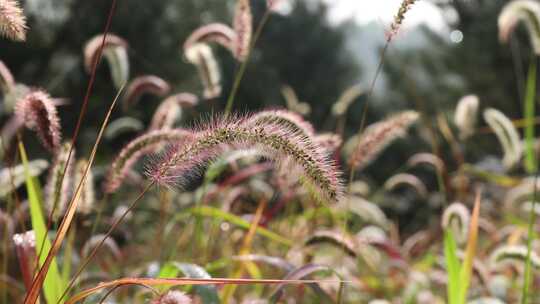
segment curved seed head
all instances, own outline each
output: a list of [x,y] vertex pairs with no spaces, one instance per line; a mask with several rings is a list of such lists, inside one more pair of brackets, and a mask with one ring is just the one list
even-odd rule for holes
[[235,31],[227,25],[219,23],[213,23],[206,25],[202,26],[193,31],[184,44],[183,47],[184,53],[193,46],[198,43],[216,43],[224,47],[230,51],[234,55],[236,51],[237,46],[238,37]]
[[407,130],[412,124],[416,122],[419,117],[418,113],[414,111],[406,111],[394,115],[382,121],[373,124],[367,127],[361,135],[358,141],[350,159],[350,165],[356,169],[360,169],[366,166],[376,159],[379,154],[396,139],[405,135]]
[[203,43],[196,43],[186,50],[185,53],[186,59],[197,67],[198,73],[204,87],[204,97],[208,99],[216,98],[220,95],[222,90],[221,83],[221,74],[218,65],[211,48],[207,45]]
[[[75,205],[79,206],[78,207],[77,211],[83,214],[87,214],[91,212],[95,202],[94,177],[91,169],[90,169],[82,186],[81,193],[79,197],[79,203]],[[88,164],[88,160],[82,159],[77,162],[75,168],[74,182],[73,187],[74,185],[73,194],[82,180],[86,168]]]
[[[90,73],[94,64],[97,59],[98,52],[102,44],[104,34],[100,34],[95,36],[88,40],[84,47],[83,51],[84,55],[84,65],[86,72]],[[117,48],[122,49],[127,52],[128,45],[127,41],[120,37],[111,33],[107,33],[105,40],[103,51]]]
[[27,94],[19,100],[15,106],[15,113],[18,119],[29,129],[35,131],[45,148],[52,152],[56,150],[60,146],[61,138],[60,124],[56,108],[50,96],[45,91],[39,90],[34,90]]
[[533,48],[536,54],[540,54],[540,2],[529,0],[514,0],[516,1],[511,1],[504,6],[498,18],[499,36],[500,42],[507,43],[512,33],[520,22],[524,22],[529,34]]
[[252,31],[252,15],[249,0],[237,0],[236,5],[233,23],[233,28],[237,35],[236,52],[235,50],[236,57],[238,61],[242,62],[246,60],[249,54],[251,45]]
[[458,128],[460,132],[460,138],[465,139],[469,137],[474,133],[477,120],[478,111],[479,105],[479,98],[475,95],[467,95],[460,99],[456,108],[454,118],[454,122]]
[[72,193],[72,185],[75,153],[74,149],[68,163],[68,157],[70,148],[70,144],[66,142],[59,149],[49,173],[49,174],[45,188],[45,198],[46,210],[49,212],[53,211],[52,218],[56,220],[63,214],[67,206],[70,197]]
[[7,66],[0,59],[0,91],[4,93],[8,92],[10,89],[15,83],[14,77],[13,76]]
[[268,152],[272,160],[279,164],[288,161],[301,172],[300,178],[304,185],[316,199],[324,201],[335,202],[341,197],[343,191],[338,172],[333,163],[328,159],[323,150],[319,147],[308,137],[282,123],[268,122],[261,122],[254,125],[250,117],[227,120],[216,120],[202,130],[196,133],[192,139],[173,149],[159,160],[151,165],[147,173],[149,177],[159,184],[172,186],[176,185],[183,186],[194,176],[200,175],[202,167],[210,160],[214,159],[230,147],[243,148],[257,147]]
[[148,94],[155,95],[161,97],[165,96],[169,93],[171,89],[170,85],[166,81],[159,77],[154,75],[147,75],[143,76],[140,76],[132,80],[126,89],[126,92],[123,99],[123,107],[125,111],[127,108],[137,103],[143,94]]
[[105,192],[109,193],[113,192],[119,188],[129,173],[134,164],[144,155],[153,152],[158,148],[168,144],[173,144],[191,137],[191,132],[184,130],[177,129],[175,130],[166,130],[152,131],[138,137],[133,140],[122,149],[116,159],[114,160],[106,177],[105,188]]
[[26,41],[26,32],[28,28],[26,22],[26,18],[20,5],[17,0],[2,0],[0,3],[0,35],[1,35],[15,41]]
[[443,229],[451,229],[456,240],[459,244],[464,244],[468,238],[470,218],[470,213],[466,206],[461,203],[457,202],[447,207],[444,211],[441,223]]
[[508,117],[501,112],[492,108],[484,110],[484,119],[493,130],[503,148],[504,154],[502,162],[507,169],[514,167],[520,160],[523,152],[519,134],[512,122]]
[[359,97],[364,93],[362,86],[358,85],[354,85],[344,91],[337,101],[334,104],[332,108],[332,114],[335,116],[341,116],[345,114],[352,103]]

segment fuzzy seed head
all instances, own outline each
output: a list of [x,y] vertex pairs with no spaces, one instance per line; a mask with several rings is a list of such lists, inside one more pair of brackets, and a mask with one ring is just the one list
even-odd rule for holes
[[466,206],[459,202],[455,202],[446,208],[443,214],[441,224],[443,229],[451,229],[456,240],[459,244],[464,244],[468,238],[470,218],[470,213]]
[[287,85],[284,85],[281,90],[281,92],[286,102],[287,108],[291,111],[295,112],[303,116],[304,116],[308,115],[311,111],[311,107],[309,103],[304,102],[300,102],[293,88]]
[[[70,143],[65,142],[59,149],[56,155],[52,166],[51,166],[46,186],[45,187],[45,198],[46,210],[49,212],[54,211],[52,218],[56,220],[63,214],[66,208],[73,191],[72,191],[75,151],[73,151],[68,164],[68,159],[70,147]],[[65,171],[64,177],[62,177]]]
[[26,32],[28,28],[26,22],[26,18],[21,7],[17,0],[2,0],[0,3],[0,35],[12,40],[17,41],[26,41]]
[[[527,259],[527,254],[528,250],[526,246],[520,245],[506,245],[498,248],[494,251],[490,257],[490,261],[491,267],[496,268],[502,267],[509,264],[514,265],[524,265]],[[530,259],[532,266],[536,268],[540,268],[540,258],[534,250],[531,253],[531,259]]]
[[460,132],[460,137],[462,140],[467,138],[471,136],[474,132],[477,121],[477,116],[479,105],[479,98],[475,95],[467,95],[460,100],[457,105],[454,117],[454,122],[458,128]]
[[[97,59],[98,53],[103,41],[103,34],[99,34],[90,39],[85,45],[83,52],[84,54],[84,65],[86,72],[90,73],[94,64]],[[127,52],[128,45],[127,41],[120,37],[114,34],[108,33],[105,38],[105,42],[103,48],[104,55],[106,50],[117,49],[115,48],[122,49]]]
[[157,76],[153,75],[147,75],[143,76],[140,76],[132,80],[126,89],[126,92],[124,96],[123,103],[124,110],[127,110],[127,108],[136,104],[139,100],[142,95],[146,93],[157,96],[162,97],[166,95],[170,92],[171,88],[168,82]]
[[224,47],[230,51],[234,55],[236,51],[237,46],[238,37],[235,31],[227,25],[219,23],[210,23],[212,24],[205,25],[193,31],[184,44],[183,47],[184,53],[193,46],[198,43],[216,43]]
[[236,58],[241,62],[245,61],[249,54],[251,45],[252,31],[252,15],[249,0],[237,0],[236,5],[234,18],[233,23],[233,27],[237,35],[236,53]]
[[40,90],[34,90],[27,94],[19,100],[15,106],[15,113],[20,122],[22,122],[29,129],[36,132],[44,147],[53,153],[60,145],[61,137],[60,124],[55,104],[47,92]]
[[406,13],[410,10],[412,6],[417,0],[403,0],[397,14],[396,14],[392,23],[390,27],[390,31],[387,35],[387,40],[389,43],[398,32],[405,18]]
[[400,173],[392,176],[385,182],[384,187],[386,190],[391,191],[399,185],[408,185],[415,189],[418,194],[422,197],[427,197],[428,191],[425,185],[419,178],[414,175],[406,173]]
[[506,43],[509,41],[511,35],[520,22],[524,22],[530,37],[532,45],[536,54],[540,56],[540,2],[529,0],[516,0],[508,3],[504,6],[498,18],[499,38],[501,42]]
[[174,144],[186,140],[192,136],[191,132],[185,130],[178,129],[174,130],[158,130],[149,132],[136,138],[126,145],[120,152],[116,159],[114,160],[106,177],[105,188],[105,192],[110,193],[114,192],[120,187],[134,165],[142,156],[155,151],[158,148],[168,144]]
[[281,123],[269,122],[262,122],[254,124],[251,117],[227,120],[219,120],[212,123],[201,131],[195,132],[195,136],[191,140],[176,147],[158,161],[153,163],[149,168],[147,175],[156,182],[168,186],[183,186],[194,176],[200,175],[203,166],[231,147],[243,149],[255,147],[268,152],[272,159],[279,164],[289,161],[302,172],[301,180],[317,200],[335,202],[341,197],[342,189],[338,171],[320,148],[309,138],[292,128]]
[[[91,169],[90,169],[82,186],[81,193],[79,197],[79,202],[75,205],[79,208],[76,210],[82,214],[88,214],[91,212],[95,202],[94,177]],[[75,193],[76,189],[83,178],[85,170],[88,165],[88,161],[86,159],[82,159],[77,162],[75,167],[74,184],[73,193]]]
[[14,77],[13,76],[7,66],[0,59],[0,91],[4,93],[8,92],[10,89],[15,83]]
[[396,139],[404,136],[407,130],[412,124],[416,122],[419,117],[418,113],[414,111],[406,111],[394,115],[380,122],[375,123],[367,127],[360,137],[351,157],[350,164],[353,167],[357,169],[361,169],[369,164],[389,145]]
[[179,104],[175,100],[167,99],[161,103],[155,111],[150,124],[149,130],[167,130],[172,128],[176,122],[182,115],[182,110]]
[[218,65],[211,48],[207,44],[201,43],[196,43],[189,48],[185,52],[186,59],[197,67],[198,73],[204,87],[204,94],[205,98],[210,99],[218,97],[221,93],[222,89],[221,84],[221,74]]
[[332,114],[335,116],[341,116],[345,114],[352,103],[359,97],[364,93],[362,86],[358,85],[354,85],[347,89],[334,104],[332,108]]
[[485,120],[495,133],[503,149],[504,153],[503,159],[502,161],[504,166],[509,169],[513,167],[520,161],[523,151],[519,133],[509,118],[501,112],[495,109],[490,108],[485,110],[483,114]]
[[152,300],[151,304],[191,304],[192,302],[191,298],[184,293],[179,291],[169,291],[165,294],[160,296],[159,298]]
[[[20,186],[25,182],[26,178],[25,173],[25,169],[24,165],[17,165],[17,166],[6,168],[0,169],[0,198],[4,197]],[[30,176],[38,176],[48,168],[49,164],[46,160],[33,160],[28,163],[28,169]]]

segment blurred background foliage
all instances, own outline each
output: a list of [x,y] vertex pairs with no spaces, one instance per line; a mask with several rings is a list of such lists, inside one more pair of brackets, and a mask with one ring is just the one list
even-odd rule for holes
[[[450,120],[459,97],[469,94],[479,95],[482,108],[493,107],[500,109],[514,119],[521,118],[525,71],[528,64],[530,51],[528,39],[522,27],[509,46],[499,44],[497,30],[497,16],[506,0],[432,0],[442,11],[448,28],[441,33],[424,26],[402,30],[388,50],[380,77],[368,109],[367,123],[374,122],[395,111],[407,108],[421,111],[426,129],[436,129],[436,115],[444,115]],[[285,14],[272,14],[257,43],[235,102],[235,110],[242,112],[271,107],[285,107],[285,101],[281,93],[282,85],[291,85],[301,101],[310,103],[313,111],[307,118],[320,130],[333,130],[337,127],[330,117],[331,106],[345,89],[359,82],[367,91],[372,81],[384,42],[386,26],[378,22],[362,25],[349,21],[336,24],[329,21],[327,4],[314,0],[290,0],[291,10]],[[45,88],[54,96],[69,98],[69,104],[59,109],[66,139],[74,129],[89,78],[83,67],[82,50],[87,40],[103,31],[111,1],[102,0],[90,1],[58,0],[23,0],[30,27],[27,43],[21,44],[0,39],[0,57],[12,71],[18,82]],[[195,28],[211,22],[230,23],[235,1],[198,0],[164,1],[118,0],[111,31],[129,41],[130,78],[152,73],[170,82],[174,93],[185,91],[201,95],[202,88],[195,67],[184,60],[180,51],[182,43]],[[412,138],[398,142],[374,164],[362,172],[362,177],[381,181],[401,166],[411,154],[420,150],[436,152],[441,155],[450,155],[450,149],[441,139],[420,132]],[[108,65],[101,63],[78,147],[80,153],[87,153],[108,107],[116,92],[111,80]],[[218,111],[224,108],[238,65],[226,50],[215,47],[223,78],[223,95],[215,100],[204,102],[203,110]],[[464,153],[476,161],[484,161],[486,152],[499,155],[494,136],[474,136]],[[118,109],[113,117],[133,116],[147,124],[160,101],[156,96],[144,96],[138,106],[125,113]],[[365,99],[364,95],[348,111],[344,133],[349,137],[357,132]],[[97,161],[102,165],[129,140],[129,136],[102,145]],[[252,0],[256,27],[266,7],[265,0]],[[449,32],[459,30],[463,38],[457,43],[449,38]],[[41,153],[38,145],[28,144],[34,155]],[[195,114],[184,118],[183,124],[189,125]]]

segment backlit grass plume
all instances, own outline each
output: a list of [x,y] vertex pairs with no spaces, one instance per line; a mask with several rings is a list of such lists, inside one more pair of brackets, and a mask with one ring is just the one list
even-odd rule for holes
[[254,114],[246,120],[246,125],[251,125],[255,126],[268,124],[269,123],[273,123],[285,126],[302,135],[307,137],[311,137],[315,136],[315,131],[313,125],[294,112],[285,110],[264,110],[266,111],[261,111]]
[[[91,212],[95,201],[94,176],[91,169],[89,170],[82,188],[80,196],[79,195],[78,212],[83,214],[87,214]],[[74,181],[73,185],[74,187],[73,192],[75,192],[76,188],[79,184],[83,178],[84,173],[86,168],[88,164],[87,160],[81,159],[75,164]]]
[[4,93],[4,94],[9,91],[11,87],[15,84],[15,81],[13,76],[8,67],[0,60],[0,92]]
[[410,10],[412,6],[417,0],[403,0],[401,4],[397,14],[394,17],[394,19],[390,27],[390,31],[387,35],[387,41],[391,41],[393,38],[398,32],[405,18],[405,14]]
[[463,244],[467,241],[469,229],[470,217],[470,213],[466,206],[458,202],[453,203],[444,210],[441,225],[443,229],[451,229],[454,237],[455,235],[456,240],[459,244]]
[[[0,171],[0,198],[5,196],[23,184],[25,180],[25,170],[23,165],[18,165],[13,167],[2,168]],[[38,176],[48,167],[49,163],[45,160],[33,160],[28,163],[28,169],[30,176]]]
[[207,44],[201,43],[196,43],[185,51],[185,56],[188,61],[197,67],[198,73],[204,87],[204,97],[208,99],[216,98],[220,95],[222,90],[221,83],[221,73],[211,48]]
[[210,161],[214,159],[231,146],[242,148],[257,147],[268,153],[270,158],[279,164],[286,161],[294,166],[289,169],[298,168],[300,179],[316,199],[326,202],[335,202],[342,196],[342,186],[339,179],[339,174],[333,163],[325,156],[324,151],[309,138],[284,123],[264,120],[259,123],[253,124],[253,116],[225,120],[215,120],[201,130],[195,133],[193,139],[176,147],[159,160],[150,165],[147,175],[158,184],[170,186],[183,186],[195,175],[200,174],[200,168]]
[[[523,245],[507,245],[498,248],[491,254],[490,259],[490,263],[492,267],[497,268],[510,264],[513,265],[524,265],[526,261],[527,257],[527,247]],[[540,268],[540,258],[535,251],[531,251],[531,265],[535,268]]]
[[[127,51],[128,47],[128,43],[122,38],[113,34],[106,34],[105,41],[103,48],[103,54],[108,62],[111,72],[111,76],[116,88],[120,88],[129,78],[129,63]],[[100,34],[93,37],[87,42],[84,48],[84,63],[86,72],[90,73],[94,64],[97,59],[98,53],[103,41],[103,34]]]
[[427,197],[428,191],[425,185],[419,178],[414,175],[406,173],[400,173],[394,175],[387,180],[384,184],[384,188],[389,191],[393,190],[399,185],[408,185],[415,189],[418,194],[423,197]]
[[[68,157],[70,148],[70,144],[66,142],[60,147],[51,167],[45,188],[45,198],[46,210],[49,212],[54,209],[55,210],[52,215],[53,219],[57,219],[64,212],[72,193],[72,183],[74,167],[74,149],[68,163]],[[66,172],[64,176],[64,171]]]
[[413,123],[417,121],[419,114],[414,111],[406,111],[394,115],[380,122],[375,123],[367,127],[360,137],[350,159],[350,165],[354,168],[361,169],[370,163],[388,146],[396,139],[405,135],[407,130]]
[[479,106],[479,98],[475,95],[467,95],[460,99],[457,105],[454,117],[454,124],[458,127],[459,131],[459,135],[462,140],[467,138],[471,136],[474,132],[477,121],[478,110]]
[[352,103],[365,92],[360,85],[354,85],[344,91],[337,101],[334,104],[332,108],[332,114],[335,116],[341,116],[345,114]]
[[501,112],[495,109],[490,108],[485,110],[483,114],[485,120],[495,133],[503,149],[504,153],[503,159],[502,161],[504,166],[508,169],[513,167],[520,161],[522,154],[522,146],[518,132],[510,119]]
[[153,75],[144,75],[136,78],[131,81],[126,89],[126,92],[123,99],[123,106],[125,111],[131,106],[135,105],[143,94],[149,94],[157,96],[162,97],[168,94],[171,89],[169,83],[161,78],[157,76]]
[[167,98],[159,105],[154,114],[151,121],[149,129],[150,130],[171,129],[182,114],[182,110],[183,106],[192,107],[197,104],[198,100],[197,96],[189,93],[180,93],[175,95],[174,95]]
[[143,131],[144,127],[143,123],[139,120],[135,118],[129,117],[122,117],[115,120],[108,125],[106,129],[104,134],[105,138],[111,140],[117,137],[118,135],[131,132],[136,132]]
[[185,42],[183,46],[184,52],[187,52],[190,48],[198,43],[216,43],[224,47],[230,51],[234,56],[236,52],[236,46],[238,38],[236,32],[232,28],[227,25],[220,23],[213,23],[200,27],[191,33],[191,34]]
[[0,3],[0,35],[1,35],[15,41],[22,41],[26,40],[26,30],[27,32],[26,18],[23,13],[23,11],[18,1],[14,0],[2,0]]
[[309,103],[300,101],[293,88],[287,85],[283,85],[281,89],[282,96],[284,97],[286,104],[288,109],[299,114],[303,116],[305,116],[311,113],[311,107]]
[[45,148],[52,152],[60,146],[61,136],[60,124],[56,108],[52,99],[46,91],[38,90],[34,90],[27,94],[19,100],[15,106],[15,113],[18,119],[29,129],[35,131]]
[[236,54],[237,59],[242,62],[246,60],[250,50],[252,34],[252,15],[249,0],[237,0],[236,5],[233,23],[233,27],[237,35]]
[[168,144],[173,144],[185,140],[191,136],[191,132],[184,130],[177,129],[175,130],[162,130],[152,131],[138,137],[133,140],[124,147],[113,162],[108,173],[107,173],[105,185],[105,192],[110,193],[118,189],[122,184],[132,167],[137,161],[141,157],[146,154],[154,152],[156,148]]
[[161,295],[157,298],[152,300],[149,304],[191,304],[192,302],[191,298],[184,293],[180,291],[177,291],[171,290],[162,295]]
[[506,43],[509,41],[511,35],[520,22],[524,23],[526,27],[534,50],[537,55],[540,55],[540,3],[532,0],[516,0],[508,3],[504,6],[498,18],[499,38],[501,42]]

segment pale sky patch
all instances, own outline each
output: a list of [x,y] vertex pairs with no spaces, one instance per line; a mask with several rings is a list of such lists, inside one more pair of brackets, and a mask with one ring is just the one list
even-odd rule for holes
[[[353,17],[359,24],[365,24],[373,21],[378,22],[382,25],[387,26],[391,23],[401,4],[402,0],[323,0],[331,6],[330,16],[331,20],[338,23]],[[429,2],[421,0],[417,2],[407,14],[403,26],[404,28],[418,26],[416,25],[425,24],[435,30],[444,30],[446,26],[442,16],[442,12],[436,6]]]

